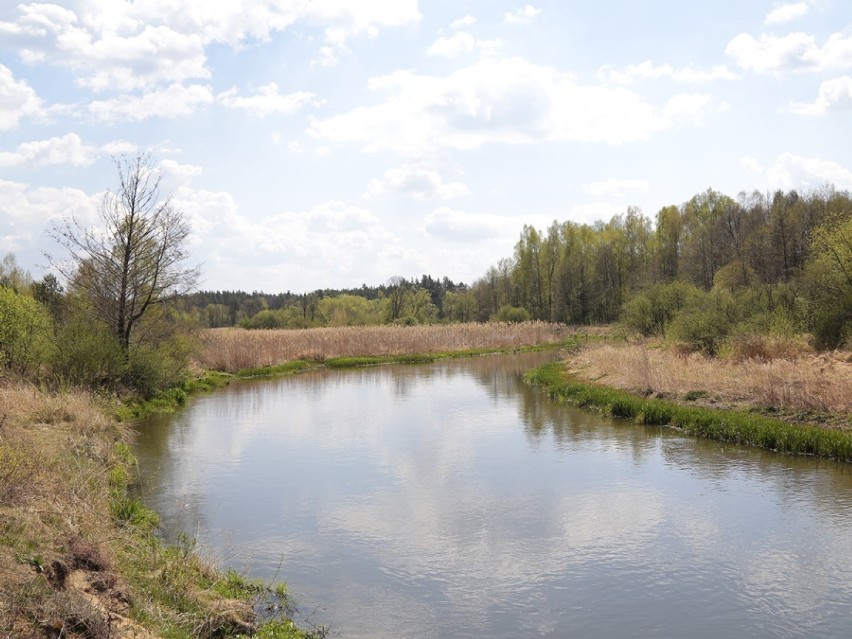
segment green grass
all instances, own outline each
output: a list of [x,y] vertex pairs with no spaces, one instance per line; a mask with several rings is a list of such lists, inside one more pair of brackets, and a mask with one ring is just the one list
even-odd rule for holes
[[244,369],[237,372],[235,376],[239,378],[273,377],[293,374],[317,367],[318,363],[305,360],[292,360],[281,364],[265,367],[256,367]]
[[740,411],[712,409],[694,406],[685,406],[664,400],[646,398],[603,386],[572,380],[567,377],[561,364],[552,362],[527,373],[527,381],[543,390],[551,400],[582,408],[592,409],[614,417],[634,420],[637,424],[672,427],[688,434],[726,442],[755,446],[783,453],[815,456],[852,463],[852,433],[807,425],[793,424],[762,415]]

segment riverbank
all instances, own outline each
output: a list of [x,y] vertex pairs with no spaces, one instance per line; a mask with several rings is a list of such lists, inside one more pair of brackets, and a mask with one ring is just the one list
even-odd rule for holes
[[[110,416],[115,406],[83,392],[47,393],[30,384],[0,382],[0,637],[33,638],[53,637],[98,639],[163,637],[168,638],[257,636],[298,638],[323,635],[302,632],[286,616],[287,600],[283,586],[271,587],[243,579],[239,574],[220,571],[198,553],[191,538],[184,537],[177,546],[165,546],[154,533],[159,518],[134,495],[135,461],[131,452],[132,430]],[[259,604],[277,611],[272,620],[260,625],[256,609]]]
[[827,428],[819,425],[793,423],[754,412],[725,408],[688,405],[690,394],[686,394],[681,402],[640,395],[616,389],[606,385],[579,380],[570,374],[565,364],[557,362],[540,367],[527,374],[527,381],[545,392],[551,400],[590,410],[595,410],[612,417],[631,420],[640,425],[671,427],[687,434],[714,440],[759,447],[782,453],[817,456],[852,463],[852,430]]
[[766,415],[791,423],[808,424],[839,430],[852,430],[852,351],[815,352],[802,343],[788,340],[767,343],[749,358],[734,353],[724,357],[709,358],[697,353],[683,353],[660,342],[648,341],[630,344],[616,341],[590,343],[565,355],[565,366],[572,379],[609,387],[644,397],[651,397],[711,409],[725,409]]

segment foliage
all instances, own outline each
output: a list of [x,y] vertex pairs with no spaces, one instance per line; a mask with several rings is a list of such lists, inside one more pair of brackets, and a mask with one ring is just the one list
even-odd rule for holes
[[675,281],[670,283],[654,285],[634,295],[622,308],[620,320],[623,325],[646,336],[662,336],[676,314],[689,303],[701,297],[701,290],[694,286],[680,281]]
[[73,313],[56,330],[56,347],[52,365],[54,378],[63,385],[97,387],[114,385],[121,375],[125,365],[125,359],[118,341],[104,325],[90,322],[84,314]]
[[493,321],[512,323],[518,323],[525,322],[530,320],[530,313],[524,307],[516,307],[508,305],[503,305],[493,317]]
[[842,344],[852,342],[852,214],[837,215],[828,219],[814,234],[811,257],[806,266],[806,284],[812,312],[810,321],[818,346],[824,348],[836,348]]
[[716,355],[722,342],[730,330],[732,323],[732,306],[730,297],[719,293],[699,294],[675,314],[666,329],[666,338],[684,345],[690,350],[712,356]]
[[51,339],[52,323],[47,310],[34,299],[5,286],[0,286],[0,369],[4,368],[21,375],[37,372],[48,359],[52,349]]

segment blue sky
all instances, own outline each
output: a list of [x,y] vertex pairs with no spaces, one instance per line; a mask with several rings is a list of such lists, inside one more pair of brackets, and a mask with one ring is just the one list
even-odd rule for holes
[[424,273],[470,282],[512,251],[524,223],[545,229],[554,219],[594,223],[638,206],[649,217],[710,187],[735,197],[741,190],[810,189],[829,183],[852,190],[852,4],[846,0],[676,2],[656,0],[545,1],[289,0],[80,0],[32,4],[0,0],[0,253],[14,252],[20,264],[40,278],[43,251],[56,249],[44,231],[51,221],[72,214],[93,225],[104,190],[117,184],[111,155],[149,150],[166,174],[165,185],[192,224],[192,259],[202,265],[202,288],[297,292],[381,283],[393,276],[417,277]]

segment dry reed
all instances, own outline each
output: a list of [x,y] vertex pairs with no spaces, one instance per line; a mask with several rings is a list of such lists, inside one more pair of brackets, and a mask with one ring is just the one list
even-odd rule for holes
[[278,365],[288,361],[304,359],[317,360],[339,357],[360,357],[452,352],[465,350],[518,348],[562,341],[575,334],[575,330],[565,325],[535,322],[517,324],[500,323],[439,325],[406,327],[396,326],[345,327],[290,330],[209,329],[200,333],[201,346],[195,362],[201,369],[234,372],[245,369]]
[[852,410],[852,360],[848,352],[805,354],[792,358],[732,360],[708,358],[698,354],[683,355],[664,348],[650,348],[646,345],[624,345],[600,344],[585,349],[571,356],[567,362],[568,368],[576,377],[588,381],[598,381],[615,388],[681,398],[688,393],[706,393],[713,401],[736,405],[755,405],[797,410],[815,410],[849,414]]

